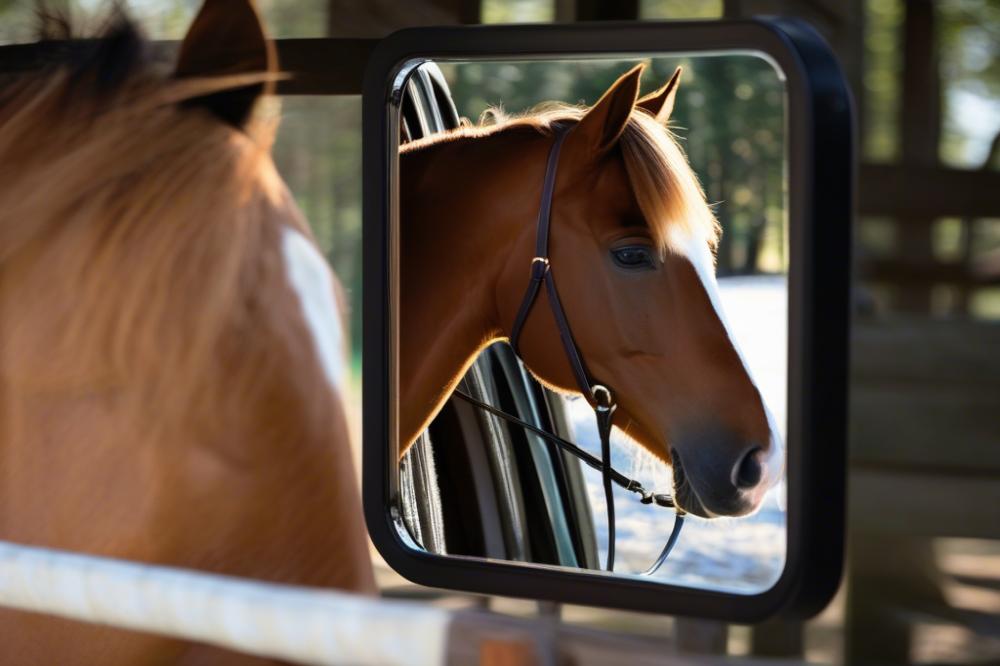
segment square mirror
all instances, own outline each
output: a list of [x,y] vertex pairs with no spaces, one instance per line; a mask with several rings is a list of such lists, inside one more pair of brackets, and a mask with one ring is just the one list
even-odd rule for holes
[[[835,94],[821,110],[810,104],[809,84],[832,70],[803,66],[802,45],[824,49],[807,33],[798,52],[774,37],[793,33],[771,23],[646,25],[634,29],[578,28],[405,31],[381,44],[369,69],[365,98],[365,501],[370,533],[389,564],[416,582],[467,590],[735,619],[764,616],[782,608],[806,612],[831,593],[839,576],[843,490],[843,418],[850,165],[850,115],[842,79],[826,80]],[[822,156],[811,135],[819,119],[845,135]],[[818,182],[821,158],[834,182]]]

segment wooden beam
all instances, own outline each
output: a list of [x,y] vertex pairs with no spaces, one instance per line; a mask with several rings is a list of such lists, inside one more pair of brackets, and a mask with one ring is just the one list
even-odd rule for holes
[[[284,39],[275,41],[282,70],[290,74],[290,78],[279,83],[277,93],[284,95],[357,95],[361,93],[364,72],[370,55],[377,43],[377,39],[350,38]],[[40,69],[55,62],[61,62],[84,56],[94,47],[94,40],[56,41],[4,46],[0,47],[0,74],[20,74]],[[159,41],[152,44],[154,57],[168,61],[172,60],[180,43],[173,41]]]
[[859,214],[874,216],[897,216],[904,220],[915,217],[987,217],[1000,215],[1000,172],[984,170],[962,170],[933,166],[874,164],[863,164],[860,169],[859,186]]
[[960,262],[945,262],[920,263],[903,258],[889,258],[887,259],[867,259],[858,267],[857,276],[867,282],[881,282],[891,284],[904,283],[928,288],[941,284],[945,284],[966,288],[1000,285],[1000,271],[993,267],[981,270]]
[[291,79],[278,83],[278,93],[284,95],[360,95],[362,90],[364,73],[371,53],[378,43],[378,39],[352,38],[331,39],[283,39],[276,42],[281,69],[291,74]]
[[853,530],[877,534],[920,535],[928,537],[950,537],[996,539],[1000,537],[1000,476],[973,478],[962,476],[947,476],[932,468],[920,473],[901,474],[898,470],[883,471],[852,466],[850,476],[849,513]]
[[904,474],[925,473],[971,478],[993,477],[1000,479],[1000,428],[1000,392],[996,389],[1000,368],[1000,357],[994,351],[1000,347],[1000,326],[970,322],[917,322],[905,320],[874,325],[856,324],[852,330],[851,386],[849,435],[851,463],[869,469]]

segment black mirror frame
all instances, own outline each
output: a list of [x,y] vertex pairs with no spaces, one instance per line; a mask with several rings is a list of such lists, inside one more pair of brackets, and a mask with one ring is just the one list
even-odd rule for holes
[[[852,103],[845,78],[830,48],[807,23],[779,17],[736,21],[418,28],[399,31],[381,41],[373,52],[365,75],[363,101],[363,326],[363,500],[370,537],[387,563],[407,579],[422,585],[482,593],[748,623],[774,616],[807,617],[823,609],[838,588],[843,563],[849,303],[850,240],[854,206],[854,136]],[[788,475],[787,554],[785,568],[776,584],[764,592],[749,595],[708,591],[593,572],[435,555],[406,546],[392,514],[391,447],[391,299],[390,192],[396,146],[390,141],[394,85],[416,60],[622,55],[676,52],[747,51],[765,54],[782,69],[788,84],[789,264]]]

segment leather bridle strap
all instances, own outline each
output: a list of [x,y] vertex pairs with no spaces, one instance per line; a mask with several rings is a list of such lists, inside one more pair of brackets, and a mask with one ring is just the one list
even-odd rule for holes
[[[645,489],[639,481],[626,476],[610,465],[610,478],[622,488],[638,495],[640,503],[675,509],[675,518],[673,527],[659,555],[652,566],[641,574],[647,576],[655,574],[666,560],[676,543],[684,523],[685,514],[675,503],[671,495],[656,493]],[[562,450],[576,457],[589,466],[604,473],[604,462],[578,446],[558,436],[499,409],[466,393],[460,389],[455,389],[453,395],[510,423],[518,425],[558,446]]]
[[[515,353],[520,356],[519,341],[523,329],[544,282],[548,302],[559,333],[563,348],[576,382],[585,398],[594,410],[601,444],[600,467],[606,504],[608,536],[606,571],[614,571],[616,537],[615,508],[612,484],[626,482],[626,489],[632,490],[631,481],[619,473],[611,465],[610,441],[613,417],[616,407],[612,391],[606,386],[594,381],[586,366],[573,337],[568,320],[559,298],[548,252],[552,204],[561,147],[572,127],[560,126],[554,130],[554,140],[547,159],[536,229],[535,255],[531,261],[531,277],[513,324],[509,341]],[[590,464],[591,456],[577,447],[485,404],[481,407],[539,433]],[[665,560],[676,541],[683,523],[683,511],[674,506],[677,512],[674,527],[660,555],[652,567],[643,573],[653,574]],[[650,493],[648,501],[644,496],[643,503],[653,503],[655,496]]]
[[606,570],[613,571],[615,556],[615,511],[610,460],[610,439],[613,416],[616,406],[610,389],[593,381],[575,342],[556,287],[548,252],[551,212],[561,147],[571,128],[558,126],[547,161],[537,222],[535,254],[531,261],[531,278],[513,325],[510,337],[510,343],[515,353],[520,356],[519,343],[522,330],[538,296],[542,283],[545,284],[550,309],[556,324],[565,354],[579,388],[594,410],[601,442],[602,468],[602,477],[609,531]]
[[562,344],[576,381],[588,402],[594,407],[598,399],[592,394],[595,386],[575,343],[554,282],[548,252],[552,202],[554,195],[556,176],[561,148],[570,128],[562,127],[555,130],[555,139],[548,156],[536,228],[535,256],[531,260],[530,280],[513,324],[510,337],[510,344],[516,354],[520,356],[519,342],[523,328],[544,282],[553,317],[556,322]]
[[[455,389],[453,395],[472,405],[490,413],[510,423],[517,425],[554,444],[567,453],[574,456],[596,471],[603,471],[603,461],[575,444],[567,440],[508,413],[459,389]],[[675,504],[670,494],[654,493],[646,489],[640,481],[629,477],[611,466],[610,474],[613,482],[624,490],[638,494],[641,504],[655,504],[660,507],[675,508]]]

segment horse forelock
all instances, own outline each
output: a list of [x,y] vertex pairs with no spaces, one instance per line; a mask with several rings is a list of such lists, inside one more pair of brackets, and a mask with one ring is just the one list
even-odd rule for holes
[[306,405],[325,393],[322,372],[291,373],[289,368],[318,368],[282,252],[282,234],[287,228],[311,236],[269,157],[273,125],[263,122],[240,132],[203,111],[178,105],[184,98],[245,83],[245,77],[179,81],[148,57],[140,34],[124,17],[112,23],[82,63],[61,63],[12,83],[0,97],[0,252],[0,306],[8,349],[0,349],[0,373],[24,391],[71,390],[82,394],[142,387],[134,397],[165,423],[185,421],[206,426],[227,422],[224,411],[246,408],[246,395],[278,390],[261,379],[278,377]]

